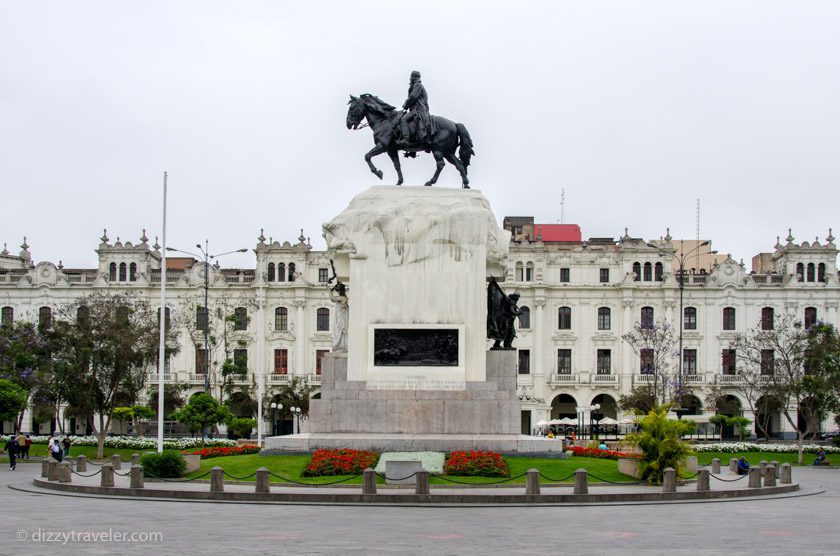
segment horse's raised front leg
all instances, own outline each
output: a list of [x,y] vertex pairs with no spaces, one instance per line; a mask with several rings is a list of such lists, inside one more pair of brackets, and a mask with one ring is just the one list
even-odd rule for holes
[[403,176],[401,171],[401,167],[399,157],[399,152],[394,149],[388,151],[388,154],[392,161],[398,176],[398,180],[396,185],[403,185]]
[[466,168],[461,162],[453,153],[448,153],[444,155],[445,159],[457,169],[461,175],[462,179],[462,187],[469,190],[469,181],[467,176],[467,172]]
[[385,148],[381,144],[377,144],[375,147],[365,154],[365,159],[372,173],[374,173],[380,180],[384,177],[382,171],[377,169],[371,161],[372,157],[376,156],[385,152]]
[[424,184],[426,186],[430,186],[436,183],[441,172],[445,164],[442,153],[439,151],[433,151],[433,155],[435,159],[436,163],[436,170],[434,174],[430,180]]

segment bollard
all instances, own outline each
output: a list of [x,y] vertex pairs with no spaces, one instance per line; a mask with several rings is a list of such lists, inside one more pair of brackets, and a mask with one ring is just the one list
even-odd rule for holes
[[772,487],[776,486],[776,477],[775,468],[771,465],[767,465],[764,476],[764,487]]
[[64,461],[59,464],[58,469],[58,478],[59,482],[69,483],[72,479],[72,463]]
[[58,480],[58,468],[59,462],[55,460],[51,460],[48,464],[48,477],[47,477],[49,481],[54,481]]
[[269,471],[266,467],[262,467],[257,469],[255,473],[256,478],[255,481],[256,484],[255,489],[256,493],[270,493],[269,480]]
[[761,471],[761,473],[762,479],[767,471],[766,467],[767,469],[768,462],[765,460],[761,460],[759,463],[759,467]]
[[584,469],[578,469],[575,473],[575,477],[574,494],[588,494],[588,472]]
[[377,491],[376,478],[376,473],[374,469],[370,468],[366,468],[363,473],[363,494],[368,495],[375,495]]
[[119,454],[113,454],[111,458],[111,464],[114,470],[121,470],[121,462],[122,464],[121,455]]
[[111,463],[106,463],[101,466],[101,478],[100,487],[114,487],[114,469]]
[[134,465],[139,465],[140,455],[136,453],[135,452],[132,456],[131,463],[132,467]]
[[733,474],[737,474],[738,470],[738,459],[736,458],[731,458],[729,464],[729,472]]
[[710,471],[707,469],[698,469],[697,486],[697,491],[710,491]]
[[758,467],[751,467],[749,471],[748,480],[748,488],[761,488],[762,469]]
[[211,492],[224,492],[224,472],[222,468],[218,466],[216,466],[211,469],[211,479],[210,488]]
[[49,462],[52,458],[47,457],[42,460],[41,477],[46,478],[48,477]]
[[780,466],[780,474],[781,478],[780,483],[783,484],[792,484],[792,469],[791,464],[785,463]]
[[133,464],[130,469],[130,488],[135,489],[140,489],[144,488],[144,474],[142,466],[138,464]]
[[416,473],[415,478],[415,494],[422,495],[430,495],[429,473],[426,469],[422,469]]
[[664,471],[663,478],[663,492],[667,493],[676,492],[676,470],[668,466]]
[[76,471],[81,473],[82,472],[87,472],[87,461],[85,455],[81,455],[76,458]]
[[774,470],[777,480],[780,476],[780,465],[778,461],[774,460],[773,459],[770,463],[770,464],[774,469]]
[[538,470],[532,468],[527,470],[526,475],[526,495],[540,495],[540,475]]
[[721,463],[719,458],[714,458],[711,463],[711,473],[718,474],[719,476],[721,469]]

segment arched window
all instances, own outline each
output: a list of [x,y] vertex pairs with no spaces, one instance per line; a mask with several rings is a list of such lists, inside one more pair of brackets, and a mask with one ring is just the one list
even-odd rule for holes
[[653,307],[647,306],[641,308],[640,321],[640,325],[642,329],[650,330],[654,328],[654,311]]
[[39,308],[39,327],[46,329],[51,328],[52,318],[52,312],[50,307],[44,306]]
[[527,262],[525,268],[525,276],[524,280],[527,282],[533,281],[534,273],[534,266],[532,262]]
[[285,282],[286,278],[286,271],[285,264],[281,262],[277,264],[277,281],[280,282]]
[[524,281],[524,267],[522,263],[521,262],[517,262],[515,266],[515,277],[514,277],[516,281]]
[[273,262],[268,264],[267,273],[267,281],[272,283],[275,279],[275,265]]
[[288,330],[288,309],[285,307],[277,307],[275,310],[275,331],[284,331]]
[[652,281],[652,266],[650,262],[646,262],[645,264],[644,262],[644,281]]
[[558,313],[558,328],[561,330],[571,330],[571,308],[565,306],[559,308]]
[[684,317],[683,328],[686,330],[697,330],[697,311],[695,307],[684,307]]
[[806,307],[804,313],[804,325],[806,329],[816,324],[817,320],[817,309],[814,307]]
[[119,278],[118,278],[120,282],[125,282],[127,278],[127,267],[125,262],[119,264]]
[[736,315],[735,308],[729,307],[723,308],[723,329],[728,331],[735,330],[736,326]]
[[641,266],[639,262],[634,262],[633,265],[634,281],[640,281],[641,279]]
[[117,267],[116,263],[111,262],[109,266],[109,281],[114,283],[117,279]]
[[530,329],[530,309],[526,306],[520,308],[520,314],[518,318],[519,320],[519,328],[524,330],[525,329]]
[[798,281],[800,282],[804,282],[805,281],[804,268],[804,264],[802,263],[798,263],[796,267],[796,273],[798,277]]
[[819,263],[818,265],[817,276],[817,280],[820,282],[826,282],[826,267],[825,263]]
[[137,277],[137,267],[136,263],[131,262],[129,266],[129,281],[136,281]]
[[238,331],[242,331],[247,330],[248,321],[247,314],[247,309],[244,307],[237,307],[234,311],[234,330]]
[[807,282],[814,282],[815,280],[815,267],[814,263],[808,263],[807,268]]
[[661,262],[657,262],[654,266],[654,277],[655,281],[663,281],[663,265]]
[[76,315],[76,321],[79,326],[85,328],[89,325],[90,315],[90,311],[88,306],[82,305],[77,308]]
[[611,311],[609,307],[599,307],[597,314],[597,324],[598,330],[611,330]]
[[290,282],[294,282],[295,280],[295,263],[289,263],[288,266],[288,281]]
[[763,307],[761,310],[761,330],[774,330],[774,309],[771,307]]
[[[329,331],[330,329],[329,325],[330,315],[329,309],[325,308],[318,308],[316,314],[316,331]],[[294,263],[290,263],[290,269],[293,264]]]
[[2,317],[0,317],[0,324],[5,325],[12,325],[14,318],[14,311],[13,307],[9,306],[4,306],[2,309]]

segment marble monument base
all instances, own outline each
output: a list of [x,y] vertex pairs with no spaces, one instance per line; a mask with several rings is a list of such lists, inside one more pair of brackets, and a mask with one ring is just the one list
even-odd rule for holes
[[383,451],[421,451],[490,450],[505,453],[562,453],[562,442],[520,434],[521,418],[520,402],[516,394],[516,351],[487,351],[485,381],[467,381],[456,387],[444,389],[383,389],[381,384],[347,380],[347,358],[345,354],[327,354],[322,361],[321,398],[310,401],[308,433],[267,438],[264,453],[310,452],[319,448],[349,448]]

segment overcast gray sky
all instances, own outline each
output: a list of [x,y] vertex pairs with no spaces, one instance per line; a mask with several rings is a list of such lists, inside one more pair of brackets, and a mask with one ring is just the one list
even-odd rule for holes
[[[161,230],[161,183],[164,169],[170,176],[168,244],[186,249],[207,237],[214,252],[254,246],[261,229],[276,239],[294,241],[302,227],[317,248],[323,248],[320,225],[342,210],[354,195],[379,182],[361,158],[373,146],[370,130],[348,131],[344,125],[349,94],[373,93],[398,106],[404,101],[410,70],[421,70],[432,112],[466,124],[476,145],[470,182],[489,199],[499,222],[506,215],[533,215],[539,223],[559,222],[561,189],[566,191],[565,222],[581,224],[584,237],[630,235],[656,239],[669,227],[674,237],[694,238],[696,199],[701,198],[701,235],[738,260],[769,249],[791,226],[797,241],[824,239],[831,225],[840,236],[838,209],[840,174],[840,2],[668,1],[365,2],[195,1],[0,1],[0,238],[14,253],[26,234],[35,261],[62,259],[67,267],[92,267],[103,227],[112,239],[136,242],[144,227],[153,239]],[[423,184],[435,169],[432,157],[426,154],[403,164],[407,184]],[[437,187],[460,187],[457,171],[448,165]],[[390,185],[397,179],[388,157],[374,159]],[[253,252],[224,259],[224,265],[253,266]]]

